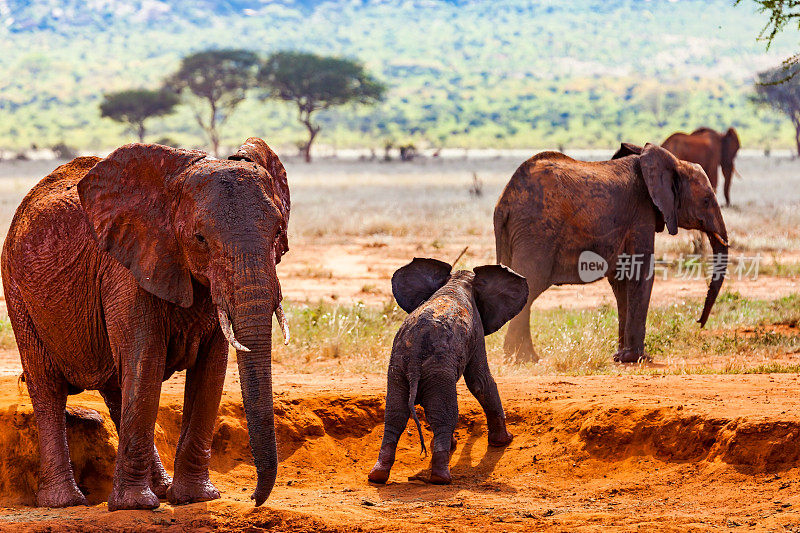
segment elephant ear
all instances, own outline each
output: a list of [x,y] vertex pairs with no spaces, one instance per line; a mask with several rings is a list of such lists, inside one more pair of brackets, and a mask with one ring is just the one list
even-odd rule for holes
[[276,263],[280,262],[282,256],[289,250],[287,233],[290,211],[290,195],[286,171],[279,158],[270,148],[264,140],[256,137],[252,137],[247,139],[237,152],[228,158],[230,160],[247,161],[255,163],[265,169],[269,175],[270,181],[266,185],[274,203],[281,213],[283,220],[282,226],[276,238],[275,247],[275,255]]
[[434,293],[447,283],[452,269],[450,264],[438,260],[427,258],[414,258],[410,263],[397,270],[392,277],[392,288],[393,294],[399,306],[408,313],[412,312],[424,302],[430,298]]
[[727,164],[731,169],[733,166],[733,161],[740,147],[740,141],[736,129],[732,127],[727,130],[727,131],[722,140],[721,158],[723,166]]
[[648,143],[642,151],[640,158],[641,173],[649,194],[653,202],[663,217],[668,232],[672,235],[677,234],[677,203],[676,158],[662,147]]
[[100,247],[129,270],[142,288],[158,297],[183,307],[191,306],[193,299],[190,271],[183,261],[170,216],[170,197],[168,192],[170,180],[195,162],[206,157],[205,152],[182,150],[159,145],[129,144],[116,150],[95,165],[77,184],[79,199]]
[[475,278],[473,284],[473,293],[483,326],[485,336],[491,334],[498,330],[522,310],[527,301],[528,295],[528,285],[525,278],[507,267],[502,265],[487,265],[474,268]]
[[621,143],[620,147],[617,151],[612,157],[611,160],[617,159],[631,155],[640,155],[642,152],[642,147],[633,144],[627,143]]

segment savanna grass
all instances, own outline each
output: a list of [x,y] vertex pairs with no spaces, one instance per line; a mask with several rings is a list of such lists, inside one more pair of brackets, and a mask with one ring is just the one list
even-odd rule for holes
[[[711,318],[703,330],[696,322],[702,302],[698,300],[652,307],[648,316],[646,350],[655,359],[652,365],[616,365],[611,360],[617,341],[617,310],[606,304],[595,309],[575,310],[570,309],[534,310],[531,320],[532,337],[541,360],[537,363],[517,364],[504,358],[502,347],[506,327],[486,339],[490,362],[497,375],[545,375],[554,374],[583,375],[617,373],[736,373],[795,372],[799,363],[790,361],[793,355],[800,353],[800,338],[797,327],[800,316],[800,296],[789,296],[773,300],[748,299],[735,292],[723,292],[718,300]],[[324,369],[336,374],[383,374],[393,338],[406,315],[392,300],[381,307],[320,303],[312,305],[287,303],[286,310],[293,338],[288,346],[275,346],[275,360],[292,371],[315,372]]]

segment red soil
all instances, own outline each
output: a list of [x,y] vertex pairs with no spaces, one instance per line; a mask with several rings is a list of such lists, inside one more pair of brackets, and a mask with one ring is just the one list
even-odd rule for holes
[[[249,531],[454,531],[487,529],[493,531],[655,529],[666,530],[792,527],[800,522],[798,488],[800,484],[800,395],[797,375],[727,375],[504,378],[499,381],[514,439],[507,449],[487,449],[484,417],[462,383],[458,447],[451,461],[454,483],[444,487],[424,484],[427,459],[421,458],[415,433],[402,439],[390,481],[386,486],[370,485],[365,478],[377,455],[382,430],[383,380],[276,373],[276,410],[281,463],[277,485],[266,505],[256,510],[248,499],[254,480],[235,368],[231,367],[212,451],[212,479],[224,496],[219,501],[176,507],[164,503],[156,512],[108,512],[104,501],[109,491],[117,436],[97,393],[86,393],[70,398],[69,437],[76,477],[93,506],[59,510],[30,507],[36,486],[38,458],[35,426],[28,396],[12,376],[0,379],[0,530],[27,531],[147,531],[224,530]],[[163,388],[156,443],[168,468],[172,461],[180,423],[182,379],[174,376]]]

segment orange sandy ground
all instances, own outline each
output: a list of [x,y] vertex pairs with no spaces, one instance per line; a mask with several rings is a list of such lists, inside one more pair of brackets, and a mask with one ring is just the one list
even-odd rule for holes
[[[231,365],[213,447],[211,478],[224,495],[219,501],[176,507],[164,503],[156,512],[108,511],[104,502],[110,486],[116,435],[99,395],[89,392],[70,398],[70,405],[95,409],[104,416],[102,423],[77,414],[70,416],[70,444],[77,477],[93,506],[58,510],[31,507],[39,455],[29,398],[12,377],[0,378],[0,507],[0,531],[137,531],[233,530],[250,531],[435,531],[630,530],[635,529],[692,530],[800,528],[800,438],[798,375],[752,375],[628,376],[505,378],[499,382],[514,440],[507,449],[487,449],[484,419],[477,403],[461,384],[458,446],[451,462],[454,483],[445,487],[425,484],[427,460],[420,457],[419,443],[411,424],[400,444],[397,461],[387,486],[369,485],[365,476],[375,460],[382,432],[383,384],[379,378],[336,378],[308,375],[290,375],[276,368],[276,411],[281,464],[276,489],[263,508],[254,509],[248,498],[254,484],[236,372]],[[180,422],[183,380],[177,375],[164,385],[156,440],[166,465],[171,465]]]
[[[0,351],[0,531],[214,531],[380,531],[685,530],[800,529],[800,393],[798,375],[737,375],[549,377],[506,377],[498,380],[514,440],[507,449],[487,449],[484,416],[461,382],[459,395],[461,416],[457,431],[458,447],[451,461],[454,483],[445,487],[425,484],[427,459],[422,457],[413,423],[401,442],[390,482],[385,486],[369,485],[365,476],[376,459],[382,432],[384,382],[380,377],[331,377],[324,368],[298,376],[277,365],[274,372],[280,464],[277,486],[265,506],[255,509],[249,499],[254,479],[235,363],[230,365],[213,445],[211,478],[223,495],[218,501],[177,507],[164,503],[156,512],[108,511],[104,502],[110,489],[117,438],[99,394],[90,391],[70,398],[69,437],[76,478],[93,506],[60,510],[33,508],[38,466],[37,432],[27,392],[17,381],[20,360],[15,350]],[[280,267],[285,297],[295,300],[361,301],[377,305],[390,299],[388,277],[415,254],[453,260],[464,243],[451,243],[444,249],[363,241],[355,244],[297,247]],[[183,401],[183,376],[176,375],[163,386],[156,441],[167,469],[172,466]],[[592,307],[614,301],[605,282],[551,289],[542,295],[534,307]],[[798,279],[761,277],[757,282],[728,280],[725,287],[751,298],[773,298],[799,291]],[[704,296],[704,281],[658,280],[653,290],[654,304]],[[492,262],[492,250],[487,246],[468,251],[468,266]],[[76,408],[96,409],[102,419]],[[425,439],[432,438],[423,416]]]
[[[390,278],[393,272],[410,261],[415,256],[437,258],[451,263],[467,245],[467,251],[457,268],[467,268],[495,262],[494,244],[471,238],[450,241],[435,248],[429,243],[413,241],[407,238],[387,238],[383,240],[364,238],[350,238],[347,243],[311,240],[294,245],[278,268],[282,283],[283,296],[289,300],[315,302],[320,300],[345,303],[360,301],[368,305],[381,305],[392,299]],[[591,284],[553,286],[539,296],[533,305],[534,309],[567,308],[589,308],[604,304],[616,305],[609,283],[603,280]],[[737,291],[747,298],[769,299],[800,292],[800,278],[760,276],[756,279],[736,275],[733,265],[723,287],[723,291]],[[673,269],[667,279],[655,279],[650,305],[670,303],[684,299],[703,299],[707,290],[707,282],[703,279],[681,279]],[[736,265],[740,257],[747,258],[745,264],[751,264],[756,253],[731,251],[731,264]],[[800,262],[800,257],[785,252],[780,256],[783,263]],[[767,266],[774,259],[762,252],[761,266]]]

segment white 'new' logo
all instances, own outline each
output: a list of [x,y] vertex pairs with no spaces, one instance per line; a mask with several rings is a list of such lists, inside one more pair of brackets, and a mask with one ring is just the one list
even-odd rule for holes
[[578,264],[578,271],[580,279],[585,283],[593,282],[605,276],[608,269],[608,264],[604,258],[594,252],[586,250],[580,254]]

